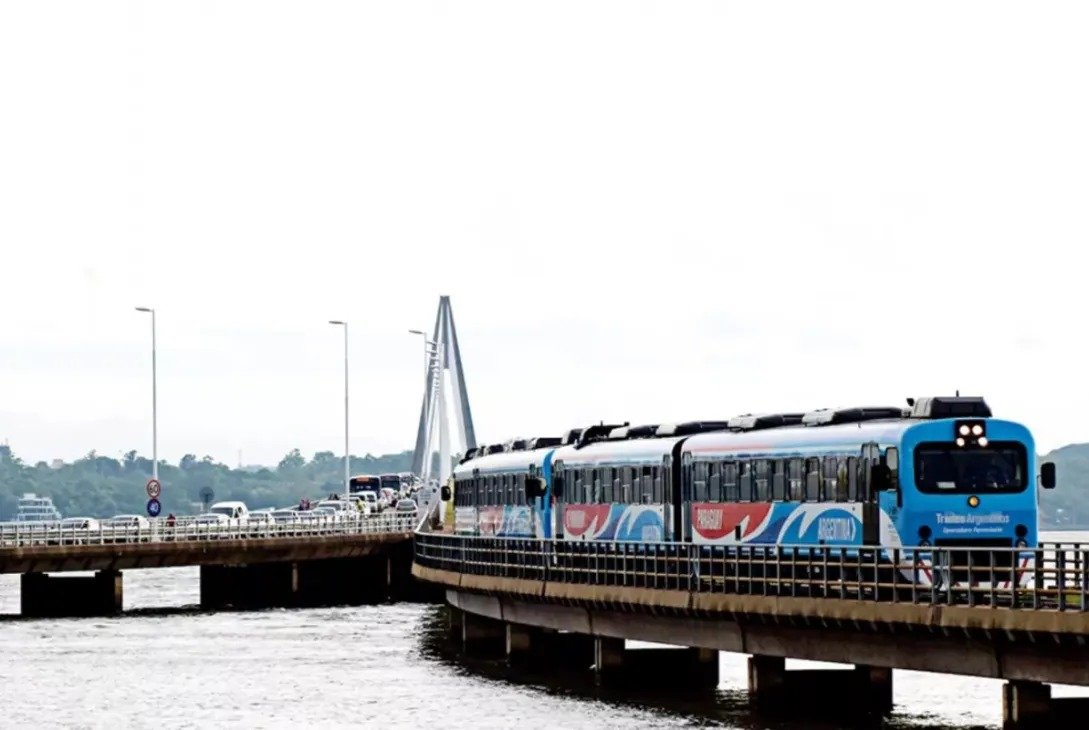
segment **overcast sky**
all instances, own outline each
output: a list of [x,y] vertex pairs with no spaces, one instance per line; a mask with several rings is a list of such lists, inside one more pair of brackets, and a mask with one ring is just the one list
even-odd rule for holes
[[158,308],[160,456],[174,462],[188,451],[235,463],[274,463],[289,449],[342,451],[342,338],[331,317],[351,322],[352,452],[386,453],[413,446],[422,389],[422,341],[406,330],[432,327],[439,294],[451,295],[477,432],[483,442],[551,432],[604,419],[638,422],[722,418],[749,411],[902,403],[906,395],[983,394],[998,414],[1026,421],[1044,450],[1089,438],[1085,308],[1089,186],[1089,5],[1004,3],[450,2],[261,2],[7,2],[0,5],[0,434],[27,461],[150,450],[150,322],[134,305]]

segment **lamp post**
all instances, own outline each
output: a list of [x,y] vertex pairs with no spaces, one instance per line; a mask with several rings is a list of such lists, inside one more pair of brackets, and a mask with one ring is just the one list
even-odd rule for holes
[[409,330],[409,333],[419,335],[423,338],[424,342],[425,364],[425,373],[430,374],[432,352],[436,347],[436,342],[428,338],[425,332],[418,330]]
[[150,313],[151,317],[152,363],[152,409],[153,443],[153,468],[152,478],[158,482],[157,436],[157,382],[156,349],[156,326],[155,311],[153,308],[141,307],[135,307],[136,311]]
[[343,327],[344,331],[344,438],[345,444],[344,467],[344,499],[347,499],[350,491],[350,464],[349,435],[349,397],[348,380],[349,376],[348,361],[348,325],[347,321],[329,320],[330,324]]

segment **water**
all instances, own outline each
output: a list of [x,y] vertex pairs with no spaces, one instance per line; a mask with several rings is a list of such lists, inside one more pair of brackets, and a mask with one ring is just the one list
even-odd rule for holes
[[[0,620],[0,727],[67,728],[283,728],[294,727],[478,728],[545,727],[550,729],[719,727],[740,729],[836,727],[811,721],[779,721],[752,716],[746,705],[746,657],[721,653],[721,679],[717,691],[689,697],[595,689],[583,673],[552,678],[509,669],[500,661],[463,660],[445,640],[441,607],[409,604],[338,608],[207,613],[194,609],[199,597],[199,572],[195,567],[125,571],[125,616],[111,619]],[[887,726],[903,728],[999,727],[1001,681],[904,671],[895,672],[895,712]],[[17,614],[19,576],[0,576],[0,614]],[[1085,688],[1055,687],[1055,696],[1086,695]],[[788,666],[833,666],[806,662],[788,662]],[[1063,533],[1062,540],[1088,539]]]

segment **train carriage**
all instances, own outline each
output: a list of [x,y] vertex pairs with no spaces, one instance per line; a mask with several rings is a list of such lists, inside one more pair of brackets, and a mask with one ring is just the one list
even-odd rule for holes
[[528,442],[483,448],[484,455],[463,461],[453,470],[455,531],[460,534],[505,537],[550,537],[551,503],[546,497],[543,485],[551,481],[551,466],[553,447],[559,443],[559,439],[535,439]]
[[[986,566],[995,582],[1025,581],[1033,575],[1029,552],[995,563],[993,548],[1031,548],[1037,545],[1038,488],[1055,487],[1054,465],[1038,466],[1032,434],[1022,424],[994,418],[983,399],[955,397],[909,400],[909,408],[873,407],[737,417],[728,421],[694,422],[670,426],[597,426],[571,433],[559,443],[527,453],[487,454],[462,464],[456,474],[466,490],[458,507],[458,531],[475,534],[534,536],[567,541],[642,544],[673,542],[700,545],[699,556],[752,554],[771,548],[842,548],[845,555],[874,554],[865,546],[882,546],[885,565],[899,547],[915,561],[906,579],[924,584],[957,583],[967,579],[967,565]],[[931,555],[952,556],[949,565],[933,565]]]

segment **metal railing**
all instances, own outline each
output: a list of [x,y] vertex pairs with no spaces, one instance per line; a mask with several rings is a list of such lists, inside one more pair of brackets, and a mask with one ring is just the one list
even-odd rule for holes
[[372,515],[348,513],[341,515],[310,515],[302,511],[289,519],[258,520],[246,518],[215,522],[205,517],[178,517],[172,522],[162,518],[136,524],[118,524],[105,520],[89,527],[56,523],[0,523],[0,549],[48,546],[111,545],[168,542],[197,542],[227,540],[248,540],[278,538],[294,538],[305,539],[317,536],[393,533],[410,533],[417,523],[416,513],[398,513],[390,511]]
[[676,590],[699,594],[724,594],[844,599],[877,602],[971,606],[1025,610],[1089,611],[1086,591],[1089,566],[1089,545],[1070,543],[1046,543],[1037,548],[917,548],[870,546],[836,547],[819,546],[710,546],[685,543],[646,543],[525,539],[416,533],[414,558],[419,565],[467,574],[571,584]]

